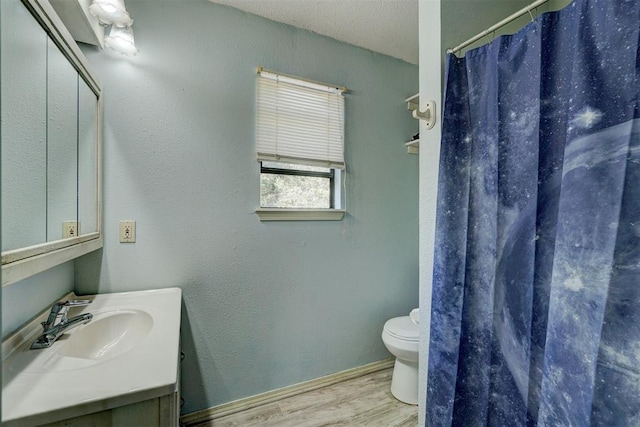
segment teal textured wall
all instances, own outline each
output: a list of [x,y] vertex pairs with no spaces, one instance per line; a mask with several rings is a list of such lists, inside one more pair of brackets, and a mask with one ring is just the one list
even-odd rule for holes
[[[203,0],[177,1],[128,0],[140,54],[132,59],[83,45],[84,52],[105,86],[104,174],[104,249],[76,261],[75,291],[88,294],[180,286],[184,293],[182,341],[186,357],[181,374],[186,413],[383,359],[389,356],[379,336],[387,318],[406,314],[418,303],[418,156],[407,154],[403,143],[418,130],[403,101],[418,90],[418,68],[414,65]],[[347,216],[340,222],[261,223],[254,212],[259,200],[259,168],[254,156],[256,67],[260,65],[273,70],[349,87],[346,97],[346,158],[348,165],[345,185]],[[137,243],[118,244],[118,220],[137,220]]]

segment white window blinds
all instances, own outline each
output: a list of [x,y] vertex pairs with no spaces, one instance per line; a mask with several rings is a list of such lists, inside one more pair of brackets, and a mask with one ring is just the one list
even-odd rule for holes
[[345,169],[344,154],[344,88],[337,88],[276,74],[259,69],[257,96],[257,154],[258,160],[314,165],[341,169]]

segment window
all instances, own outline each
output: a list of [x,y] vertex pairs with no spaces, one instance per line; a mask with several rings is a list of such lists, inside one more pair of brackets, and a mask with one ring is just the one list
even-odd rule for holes
[[262,220],[313,219],[341,219],[343,214],[341,185],[345,167],[344,156],[344,88],[338,88],[274,73],[259,69],[257,111],[257,157],[260,167],[260,208],[257,212]]
[[332,168],[272,162],[261,162],[260,192],[260,206],[266,208],[286,208],[331,209],[340,208],[340,182],[341,170]]

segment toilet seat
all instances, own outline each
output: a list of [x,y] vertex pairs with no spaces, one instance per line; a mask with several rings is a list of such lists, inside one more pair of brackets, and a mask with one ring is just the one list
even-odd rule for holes
[[393,318],[387,321],[384,326],[384,331],[393,337],[404,341],[415,342],[419,342],[419,328],[416,324],[412,322],[409,316],[399,317]]

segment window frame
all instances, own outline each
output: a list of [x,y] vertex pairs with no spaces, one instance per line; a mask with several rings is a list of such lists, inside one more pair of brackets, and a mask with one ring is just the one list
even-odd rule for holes
[[[346,213],[346,210],[342,208],[335,208],[336,204],[340,206],[344,206],[344,201],[342,197],[342,191],[340,187],[342,174],[346,171],[334,168],[330,168],[332,172],[326,172],[304,171],[288,169],[274,168],[266,168],[272,171],[282,172],[287,175],[307,176],[305,174],[322,175],[326,175],[333,174],[333,180],[330,184],[332,201],[330,208],[272,208],[260,207],[254,211],[262,222],[267,221],[341,221]],[[260,173],[262,173],[262,162],[260,162]]]
[[[336,168],[328,168],[330,172],[311,171],[294,169],[284,168],[266,167],[263,165],[263,161],[260,161],[260,174],[266,173],[267,174],[283,175],[312,177],[325,178],[329,179],[329,209],[336,209],[336,188],[335,190],[336,182]],[[304,208],[307,209],[324,209],[322,208]],[[280,209],[292,209],[290,208],[277,208]]]

